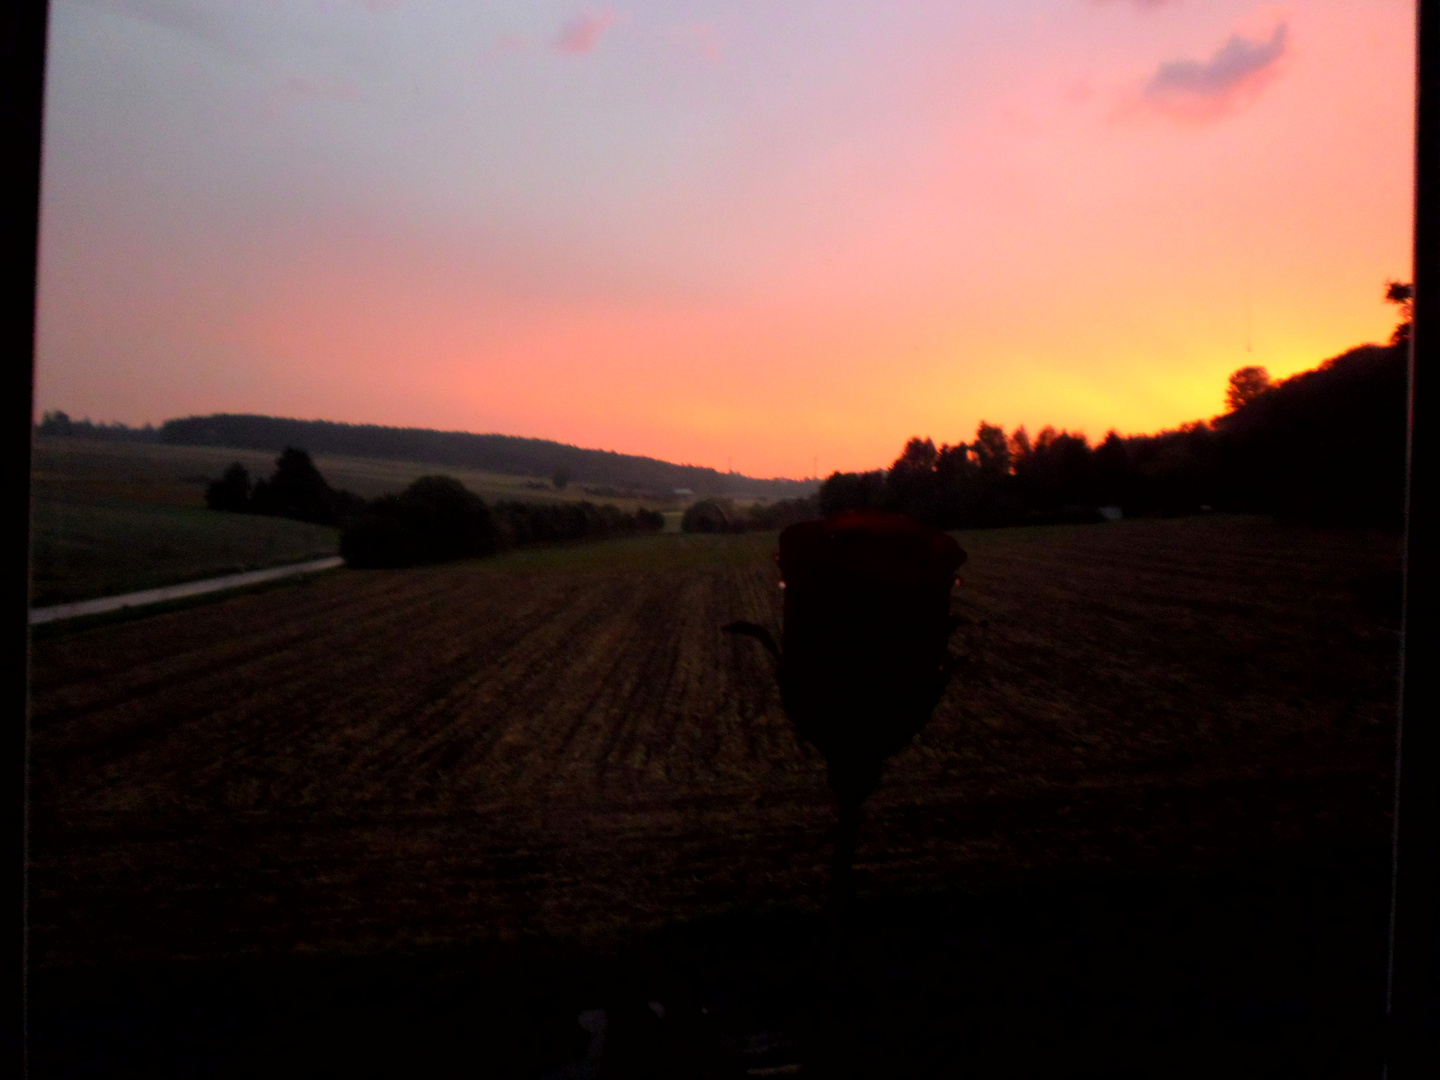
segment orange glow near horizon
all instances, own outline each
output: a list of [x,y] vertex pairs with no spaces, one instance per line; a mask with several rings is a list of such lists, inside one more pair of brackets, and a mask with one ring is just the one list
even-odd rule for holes
[[[61,3],[51,76],[42,235],[37,407],[135,424],[219,410],[524,435],[773,477],[884,467],[912,434],[952,443],[971,439],[978,422],[1138,434],[1220,414],[1228,373],[1258,363],[1279,379],[1391,332],[1396,312],[1382,300],[1385,280],[1410,275],[1414,7],[1392,2],[1307,3],[1286,8],[1077,3],[953,15],[861,4],[871,22],[835,28],[816,4],[804,33],[833,35],[813,57],[743,4],[683,34],[641,3],[565,50],[523,43],[455,61],[453,81],[427,88],[426,127],[365,81],[256,79],[236,64],[213,76],[192,48],[200,105],[174,104],[176,125],[209,123],[258,148],[207,187],[204,160],[165,160],[166,132],[127,133],[109,101],[89,104],[112,63],[152,64],[150,29],[127,26],[117,45],[91,38],[98,15]],[[482,113],[508,155],[461,137]],[[421,37],[423,13],[402,6],[382,17]],[[969,55],[963,31],[990,37],[992,59]],[[804,54],[805,84],[787,83],[783,57]],[[571,26],[577,9],[553,7],[556,26]]]

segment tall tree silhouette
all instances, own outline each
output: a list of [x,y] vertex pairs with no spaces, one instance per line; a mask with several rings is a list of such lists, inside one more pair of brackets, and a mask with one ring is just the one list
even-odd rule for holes
[[269,479],[258,481],[251,494],[249,506],[252,512],[322,524],[335,524],[339,521],[342,505],[347,507],[356,502],[355,498],[335,491],[325,480],[305,450],[288,446],[277,459],[275,471]]
[[933,525],[938,517],[937,481],[936,468],[940,454],[929,437],[923,439],[911,438],[889,470],[886,477],[884,507],[904,512]]
[[1268,371],[1262,366],[1247,366],[1239,369],[1230,375],[1226,395],[1226,403],[1229,410],[1233,412],[1247,405],[1273,386]]
[[1130,454],[1125,441],[1112,429],[1096,449],[1094,455],[1095,493],[1098,502],[1104,505],[1122,506],[1129,496],[1128,475],[1131,471]]
[[971,448],[974,452],[981,476],[988,481],[994,482],[1000,478],[1010,475],[1012,466],[1011,447],[1003,428],[981,421],[977,429],[976,436]]
[[1393,281],[1387,281],[1385,299],[1389,302],[1397,305],[1401,312],[1402,320],[1392,333],[1391,344],[1408,344],[1413,328],[1414,284]]

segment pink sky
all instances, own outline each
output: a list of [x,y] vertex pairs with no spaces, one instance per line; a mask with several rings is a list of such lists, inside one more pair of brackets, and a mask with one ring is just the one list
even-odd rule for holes
[[1383,282],[1410,274],[1414,5],[1383,0],[1266,5],[1196,0],[1020,0],[952,6],[923,0],[829,3],[506,4],[58,0],[53,9],[42,226],[37,408],[136,423],[219,410],[529,435],[770,476],[886,465],[909,435],[966,441],[979,421],[1139,433],[1219,413],[1228,372],[1254,362],[1282,377],[1392,329]]

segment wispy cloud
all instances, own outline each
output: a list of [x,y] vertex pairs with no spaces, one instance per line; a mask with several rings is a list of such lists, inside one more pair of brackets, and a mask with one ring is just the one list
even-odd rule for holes
[[233,11],[218,10],[182,0],[79,0],[83,5],[95,8],[107,8],[182,36],[196,40],[224,52],[234,51],[240,22]]
[[596,13],[587,12],[577,16],[562,28],[555,40],[554,47],[560,52],[575,55],[589,53],[596,47],[601,36],[615,21],[615,16],[612,10],[608,8]]
[[362,96],[359,87],[350,82],[321,80],[303,76],[292,76],[281,82],[281,89],[287,94],[298,97],[331,99],[336,100],[357,100]]
[[1249,103],[1277,73],[1279,63],[1287,52],[1288,24],[1280,23],[1268,39],[1251,39],[1235,33],[1206,61],[1180,60],[1163,63],[1143,85],[1138,96],[1138,104],[1144,108],[1185,122],[1204,122],[1220,118]]
[[363,96],[361,89],[349,81],[320,79],[301,75],[287,77],[272,86],[263,100],[262,111],[267,117],[274,118],[285,113],[299,101],[337,101],[348,102],[360,100]]
[[718,61],[721,55],[722,41],[717,25],[713,22],[703,22],[674,28],[670,34],[672,41],[683,47],[697,49],[707,60]]
[[323,14],[328,15],[333,14],[343,7],[355,7],[362,8],[372,13],[379,14],[388,12],[398,8],[408,0],[316,0],[316,8]]

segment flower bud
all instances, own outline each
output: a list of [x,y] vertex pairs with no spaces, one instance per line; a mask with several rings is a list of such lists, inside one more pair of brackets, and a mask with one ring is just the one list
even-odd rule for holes
[[783,706],[802,737],[814,744],[829,762],[831,785],[842,800],[862,801],[876,785],[882,762],[907,744],[929,718],[944,691],[949,675],[950,600],[965,553],[949,535],[900,514],[855,511],[791,526],[781,533],[778,560],[784,585],[784,621],[779,680]]

